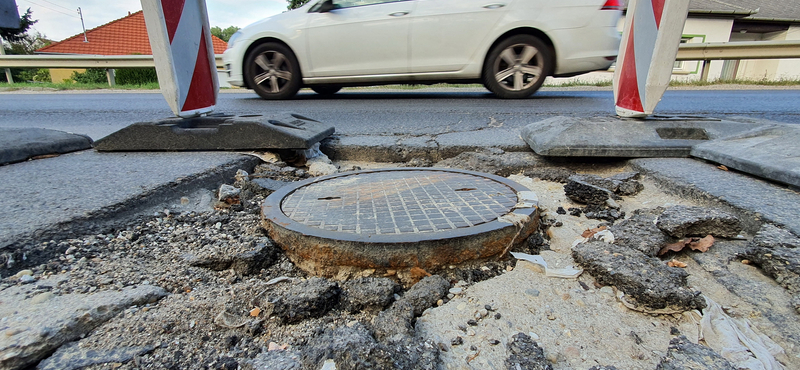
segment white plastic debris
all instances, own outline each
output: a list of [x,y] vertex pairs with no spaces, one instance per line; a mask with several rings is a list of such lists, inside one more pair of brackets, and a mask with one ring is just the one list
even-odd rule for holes
[[736,319],[727,315],[717,303],[706,297],[707,308],[704,309],[700,324],[700,340],[704,341],[707,345],[729,361],[738,369],[765,370],[781,370],[785,368],[776,358],[786,358],[785,350],[765,335],[757,332],[747,319]]
[[608,244],[614,243],[615,239],[614,235],[610,230],[606,229],[607,230],[602,230],[595,233],[588,237],[580,237],[573,241],[571,247],[574,248],[579,244],[587,242],[591,240],[600,240]]
[[518,203],[513,207],[518,209],[523,208],[531,208],[538,207],[538,196],[532,191],[521,191],[517,193]]
[[271,285],[276,284],[283,281],[290,281],[293,279],[292,278],[285,276],[280,276],[282,277],[277,277],[269,280],[269,281],[266,282],[266,285]]
[[517,259],[527,261],[540,266],[545,269],[545,276],[551,277],[568,278],[577,278],[584,270],[571,266],[564,268],[557,269],[549,268],[543,257],[539,255],[533,255],[522,253],[511,252],[512,256]]
[[611,231],[606,229],[598,232],[593,235],[592,234],[592,239],[601,240],[606,243],[610,244],[614,243],[615,239],[614,235]]
[[517,214],[512,212],[502,216],[498,217],[498,221],[512,224],[516,226],[521,228],[530,221],[530,218],[526,215],[521,214]]

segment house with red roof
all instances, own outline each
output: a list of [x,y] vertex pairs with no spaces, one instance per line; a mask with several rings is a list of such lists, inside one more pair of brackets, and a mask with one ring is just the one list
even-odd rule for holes
[[[108,23],[58,42],[56,42],[37,50],[37,54],[73,54],[96,55],[152,55],[143,13],[141,10]],[[51,77],[54,82],[70,79],[74,69],[51,69]],[[227,43],[212,34],[212,43],[215,54],[222,54],[227,47]]]

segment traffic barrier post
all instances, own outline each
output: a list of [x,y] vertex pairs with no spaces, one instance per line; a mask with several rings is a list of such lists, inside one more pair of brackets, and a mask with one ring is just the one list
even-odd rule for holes
[[689,0],[630,0],[628,7],[623,34],[613,80],[613,85],[616,114],[622,117],[645,117],[651,114],[663,95],[670,81],[688,10]]

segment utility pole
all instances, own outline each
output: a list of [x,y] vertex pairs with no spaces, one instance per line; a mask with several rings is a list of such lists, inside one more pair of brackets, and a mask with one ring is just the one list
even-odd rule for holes
[[84,42],[88,44],[88,40],[85,27],[81,9],[82,8],[78,7],[77,10],[81,20],[84,37]]
[[[8,84],[12,84],[14,83],[10,68],[5,68],[5,72]],[[0,38],[0,55],[5,55],[4,45],[4,41],[1,35]]]

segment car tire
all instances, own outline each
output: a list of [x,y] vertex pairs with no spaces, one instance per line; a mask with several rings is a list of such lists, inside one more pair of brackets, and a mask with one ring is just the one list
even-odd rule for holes
[[553,66],[553,60],[550,48],[537,38],[530,35],[516,35],[503,40],[491,49],[486,58],[482,73],[483,84],[499,98],[508,99],[516,99],[528,97],[541,87],[546,77],[551,74]]
[[245,64],[245,76],[249,87],[253,89],[261,98],[269,100],[287,99],[293,97],[301,87],[302,79],[297,58],[289,48],[279,43],[269,42],[257,46],[248,54]]
[[340,86],[311,86],[310,88],[316,93],[322,96],[331,96],[335,94],[339,91],[340,91],[342,87]]

